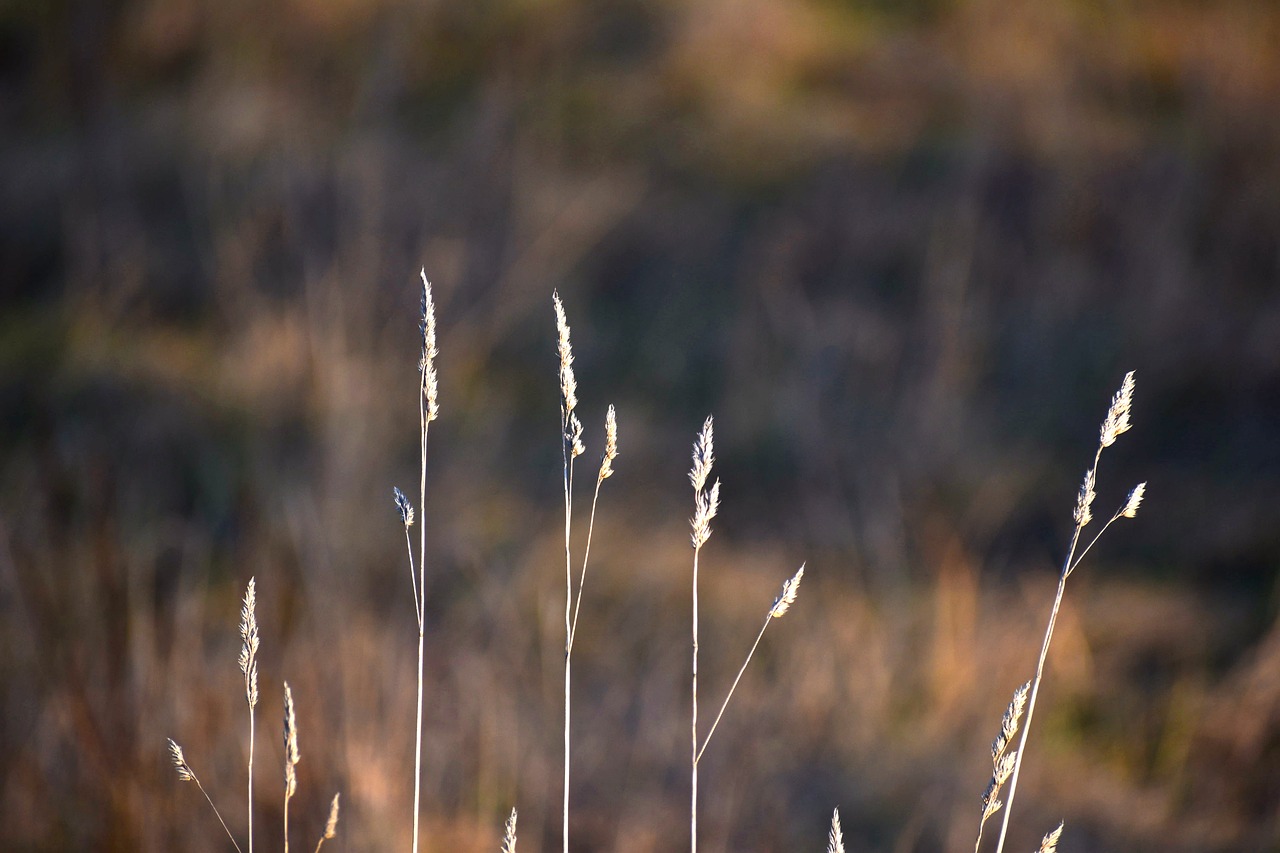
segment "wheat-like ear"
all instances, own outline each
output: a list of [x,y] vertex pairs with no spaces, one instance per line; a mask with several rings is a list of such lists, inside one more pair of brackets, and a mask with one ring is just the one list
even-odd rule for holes
[[832,821],[829,834],[829,841],[827,853],[845,853],[841,826],[839,818],[838,807],[833,812]]
[[248,802],[248,851],[252,853],[253,847],[253,776],[255,725],[255,710],[258,699],[258,669],[256,657],[259,647],[259,638],[256,620],[256,586],[255,579],[251,577],[244,597],[241,613],[240,631],[242,639],[242,647],[239,659],[239,665],[244,678],[246,699],[249,709]]
[[1057,849],[1057,845],[1063,831],[1064,824],[1060,822],[1057,828],[1051,831],[1043,837],[1042,841],[1038,849],[1037,853],[1056,853]]
[[296,793],[297,786],[296,767],[300,759],[298,744],[296,714],[291,689],[286,681],[284,687],[284,739],[285,761],[285,789],[283,815],[284,851],[288,853],[289,845],[288,819],[289,813],[289,801]]
[[1007,748],[1017,732],[1021,716],[1025,707],[1030,681],[1015,690],[1013,697],[1005,712],[1001,722],[1001,728],[992,744],[991,750],[993,766],[992,776],[982,797],[982,812],[975,847],[975,853],[979,848],[985,824],[1003,805],[998,798],[1000,791],[1012,772],[1017,751],[1008,752]]
[[315,849],[316,853],[320,853],[319,852],[324,841],[335,837],[336,833],[336,829],[339,817],[339,794],[335,793],[331,803],[331,807],[324,831]]
[[[1103,449],[1114,444],[1118,436],[1131,429],[1130,414],[1135,381],[1132,370],[1125,375],[1120,388],[1112,398],[1107,414],[1099,429],[1099,442],[1093,463],[1086,473],[1073,511],[1074,531],[1060,572],[1060,576],[1026,706],[1026,718],[1017,750],[1006,757],[1013,763],[1008,773],[1009,787],[996,853],[1003,853],[1012,807],[1045,666],[1046,659],[1064,594],[1067,579],[1108,528],[1119,519],[1134,518],[1145,493],[1145,482],[1131,490],[1125,502],[1083,548],[1079,548],[1082,530],[1091,522],[1098,466]],[[984,822],[999,806],[992,793],[984,805]],[[1057,835],[1051,832],[1044,840],[1051,850],[1056,847]],[[1001,769],[997,758],[997,776]]]
[[504,836],[500,853],[516,853],[516,844],[517,838],[516,834],[517,816],[517,812],[514,807],[505,824]]
[[195,783],[215,814],[232,844],[239,853],[241,849],[233,836],[221,814],[185,758],[182,748],[172,739],[167,740],[172,762],[179,777],[180,781],[191,781]]

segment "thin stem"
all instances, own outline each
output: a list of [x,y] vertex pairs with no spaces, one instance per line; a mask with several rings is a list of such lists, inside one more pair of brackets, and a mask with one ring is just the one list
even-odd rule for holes
[[1122,516],[1122,510],[1107,521],[1085,548],[1081,550],[1074,560],[1067,569],[1066,573],[1068,577],[1083,560],[1108,528]]
[[289,796],[286,794],[284,802],[283,828],[284,834],[284,853],[288,853],[289,847],[288,816]]
[[223,818],[206,791],[193,772],[191,772],[191,780],[195,781],[199,789],[213,810],[224,830],[228,838],[232,843],[238,853],[241,853],[241,849],[235,839],[228,827]]
[[568,853],[569,845],[570,742],[571,722],[571,660],[573,631],[576,620],[573,609],[571,539],[573,461],[574,456],[570,438],[570,411],[562,403],[562,445],[564,486],[566,583],[565,627],[566,631],[564,681],[563,776],[562,831],[563,852]]
[[[425,506],[426,470],[429,424],[427,406],[427,393],[428,371],[425,367],[420,372],[419,400],[420,418],[420,491],[419,510],[424,517],[419,521],[419,546],[418,575],[415,587],[415,611],[418,627],[418,650],[415,749],[413,833],[412,851],[417,853],[419,845],[419,832],[424,692],[425,606]],[[413,571],[412,551],[410,547],[410,560],[411,576]],[[407,542],[409,536],[406,528]]]
[[698,653],[699,649],[698,634],[698,566],[700,547],[697,547],[694,555],[692,593],[692,689],[691,740],[691,853],[696,853],[697,831],[698,760],[700,753],[698,746]]
[[[1008,796],[1004,808],[1000,835],[997,846],[997,853],[1002,853],[1005,841],[1022,762],[1037,700],[1039,687],[1042,681],[1044,666],[1064,594],[1066,581],[1072,567],[1081,532],[1083,526],[1077,525],[1074,532],[1067,556],[1064,561],[1054,601],[1042,645],[1028,701],[1026,713],[1013,770],[1010,780]],[[1095,471],[1097,462],[1095,457]]]
[[714,721],[694,759],[695,766],[698,763],[716,729],[739,682],[755,652],[767,628],[774,617],[772,609],[766,619],[735,679]]
[[[1076,556],[1081,534],[1088,520],[1086,516],[1077,520],[1068,551],[1062,565],[1058,587],[1043,641],[1030,693],[1022,732],[1012,774],[1010,779],[1008,796],[1004,808],[1000,834],[997,845],[997,853],[1003,853],[1004,845],[1026,745],[1030,730],[1047,655],[1064,593],[1066,580],[1079,562]],[[1100,459],[1104,446],[1100,443],[1096,451],[1093,463],[1086,475],[1086,482],[1095,481]],[[1112,518],[1099,532],[1098,537],[1113,522]],[[1085,552],[1098,540],[1096,535],[1086,548]],[[1083,559],[1083,552],[1078,559]]]
[[417,621],[421,628],[423,620],[422,608],[418,595],[418,581],[409,528],[406,525],[405,529],[407,552],[409,560],[410,576],[414,600],[415,614]]
[[250,704],[250,737],[248,767],[248,851],[252,853],[253,847],[253,769],[254,747],[255,721],[254,708]]
[[569,633],[568,652],[571,655],[576,633],[576,629],[590,551],[594,527],[594,520],[600,489],[605,477],[601,476],[597,478],[589,521],[589,526],[582,567]]

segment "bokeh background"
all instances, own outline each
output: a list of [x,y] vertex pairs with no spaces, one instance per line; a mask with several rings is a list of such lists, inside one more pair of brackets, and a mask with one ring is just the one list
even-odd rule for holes
[[718,704],[783,579],[809,562],[798,605],[769,631],[702,766],[701,850],[821,851],[832,807],[840,806],[850,851],[969,850],[990,765],[988,747],[1013,688],[1031,675],[1081,480],[1109,399],[1127,369],[1138,371],[1133,430],[1102,456],[1098,512],[1105,515],[1139,479],[1150,483],[1142,513],[1110,531],[1069,585],[1014,812],[1012,849],[1028,849],[1065,817],[1064,851],[1280,850],[1280,499],[1280,6],[1245,0],[281,0],[14,0],[0,5],[0,846],[7,850],[226,850],[229,845],[196,788],[176,780],[164,742],[174,737],[242,840],[247,725],[237,660],[239,596],[256,575],[262,638],[256,816],[257,844],[279,847],[281,679],[294,687],[303,759],[291,817],[295,845],[315,844],[334,790],[344,797],[336,850],[402,850],[409,844],[416,634],[393,484],[416,495],[417,270],[433,279],[440,321],[441,418],[432,427],[426,507],[429,556],[424,844],[429,851],[496,850],[503,817],[520,807],[520,851],[559,849],[563,562],[553,288],[563,295],[573,331],[589,461],[599,454],[605,405],[617,405],[623,449],[602,497],[575,658],[573,849],[668,852],[687,845],[690,445],[705,415],[714,412],[723,507],[702,561],[702,707]]

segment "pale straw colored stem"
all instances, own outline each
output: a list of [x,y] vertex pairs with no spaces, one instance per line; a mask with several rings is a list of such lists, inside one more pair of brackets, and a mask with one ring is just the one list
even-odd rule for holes
[[174,765],[181,781],[193,781],[211,807],[223,828],[228,838],[236,849],[237,853],[241,853],[241,849],[238,844],[213,801],[186,760],[181,748],[171,737],[168,742]]
[[997,849],[997,853],[1003,851],[1011,812],[1019,778],[1019,774],[1033,717],[1048,651],[1064,594],[1066,582],[1080,535],[1081,529],[1078,525],[1073,535],[1067,558],[1064,562],[1050,616],[1044,637],[1030,693],[1013,772],[1010,781]]
[[711,739],[739,682],[755,652],[764,634],[773,618],[772,610],[766,617],[765,621],[753,644],[713,722],[701,746],[697,751],[693,759],[696,766]]
[[571,659],[573,630],[576,619],[573,614],[571,538],[573,460],[574,454],[568,437],[570,426],[570,412],[562,406],[562,452],[564,460],[565,551],[566,565],[566,598],[565,621],[566,632],[564,680],[563,776],[562,827],[563,853],[568,853],[569,846],[570,741],[571,725]]
[[691,750],[691,853],[696,853],[697,837],[697,816],[698,758],[700,754],[698,742],[698,652],[699,648],[698,635],[698,565],[700,546],[695,548],[693,567],[692,596],[692,679]]
[[253,769],[255,725],[254,710],[251,705],[250,712],[250,736],[248,770],[248,847],[249,853],[253,852]]
[[576,632],[576,628],[583,592],[594,527],[594,520],[601,486],[605,478],[601,476],[597,480],[594,492],[589,521],[589,526],[579,583],[574,606],[572,619],[569,628],[569,637],[567,654],[571,656]]
[[[420,273],[422,288],[420,304],[421,357],[419,363],[420,381],[418,391],[420,418],[420,478],[419,509],[425,514],[426,472],[428,452],[429,423],[438,417],[438,385],[434,359],[438,354],[436,346],[435,310],[430,284],[423,269]],[[418,649],[413,828],[412,851],[417,853],[419,845],[424,693],[425,613],[425,562],[426,528],[425,519],[420,525],[415,608],[418,625]],[[336,797],[331,819],[336,822],[337,804]]]
[[417,571],[413,554],[411,538],[408,526],[405,529],[407,551],[409,560],[411,585],[413,593],[415,613],[418,624],[421,629],[423,622],[423,609],[418,594],[418,584]]

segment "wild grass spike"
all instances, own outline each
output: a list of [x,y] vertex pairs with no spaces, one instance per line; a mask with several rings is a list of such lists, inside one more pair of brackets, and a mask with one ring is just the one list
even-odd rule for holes
[[284,849],[286,853],[289,848],[288,818],[289,814],[289,801],[296,793],[297,787],[296,766],[300,759],[298,744],[296,714],[291,689],[286,681],[284,687],[284,738],[285,764],[285,787],[283,817]]
[[336,792],[332,800],[329,814],[324,831],[315,849],[316,853],[319,853],[322,845],[325,840],[333,839],[336,834],[336,829],[339,817],[339,796]]
[[502,845],[500,853],[516,853],[516,844],[517,838],[516,834],[517,816],[517,810],[513,808],[510,815],[506,821]]
[[182,749],[173,739],[167,739],[172,761],[180,781],[191,781],[195,783],[216,815],[226,834],[238,853],[240,853],[241,849],[235,839],[219,811],[193,770],[187,762]]
[[841,826],[839,818],[838,807],[833,812],[828,844],[827,853],[845,853]]
[[[1026,706],[1026,717],[1016,752],[1010,754],[1012,759],[1008,793],[996,853],[1003,853],[1019,777],[1049,648],[1064,594],[1067,579],[1109,527],[1119,519],[1134,518],[1145,493],[1145,483],[1140,483],[1130,491],[1124,503],[1083,548],[1079,548],[1082,531],[1091,522],[1098,466],[1103,450],[1115,443],[1116,439],[1131,428],[1130,415],[1135,382],[1131,371],[1125,375],[1120,388],[1112,398],[1107,414],[1099,429],[1099,442],[1092,465],[1087,471],[1073,511],[1074,529],[1062,566],[1056,591]],[[1044,841],[1050,851],[1056,847],[1057,835],[1050,833]],[[984,820],[990,816],[986,813],[988,806],[984,805]]]
[[1021,716],[1025,707],[1030,682],[1026,682],[1016,690],[1001,722],[1001,728],[992,744],[991,751],[993,767],[992,776],[982,797],[982,812],[975,847],[975,853],[979,848],[985,824],[1003,805],[998,798],[1000,792],[1012,772],[1016,751],[1010,752],[1006,750],[1017,732]]
[[1038,849],[1037,853],[1056,853],[1059,840],[1063,831],[1064,824],[1060,823],[1054,830],[1044,836]]
[[248,782],[248,851],[252,853],[253,847],[253,776],[255,725],[255,717],[254,713],[258,699],[258,670],[256,657],[259,647],[259,638],[256,620],[256,580],[251,577],[244,597],[241,613],[240,633],[242,638],[242,647],[239,659],[239,666],[244,678],[246,699],[249,709],[250,730],[249,734]]

